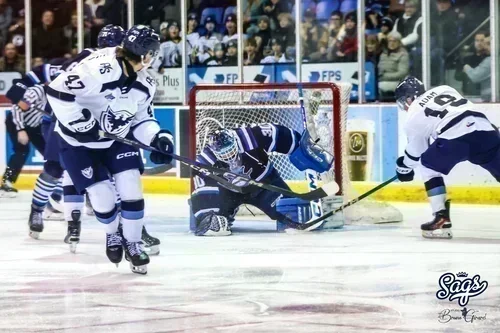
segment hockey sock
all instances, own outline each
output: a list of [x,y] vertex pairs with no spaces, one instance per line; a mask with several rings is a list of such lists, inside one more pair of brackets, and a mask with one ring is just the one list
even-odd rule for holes
[[[120,195],[117,190],[116,193],[116,197],[115,202],[118,207],[122,206],[121,205],[121,199]],[[116,189],[116,184],[114,178],[111,177],[110,181],[114,188]]]
[[63,204],[64,216],[66,221],[71,221],[73,220],[72,216],[72,212],[76,210],[82,212],[84,204],[84,196],[80,194],[74,186],[72,181],[68,173],[64,170],[63,179]]
[[130,201],[121,201],[121,213],[123,229],[123,234],[126,240],[130,242],[137,242],[141,241],[143,223],[144,211],[144,202],[143,198],[138,200]]
[[115,207],[109,212],[105,213],[101,213],[97,211],[94,210],[97,220],[102,223],[105,224],[106,233],[109,234],[116,233],[118,229],[119,220],[118,213],[118,208],[115,204]]
[[48,201],[49,196],[53,191],[57,184],[58,180],[44,172],[43,172],[38,176],[33,193],[32,200],[32,208],[38,211],[43,211]]
[[434,214],[439,211],[445,210],[446,192],[446,188],[442,177],[435,177],[425,182],[425,186],[430,203]]
[[63,193],[62,177],[58,182],[51,195],[51,197],[54,201],[58,202],[61,200]]

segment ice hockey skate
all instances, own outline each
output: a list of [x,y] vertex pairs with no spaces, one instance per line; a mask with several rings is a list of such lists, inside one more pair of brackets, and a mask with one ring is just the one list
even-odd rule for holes
[[75,210],[71,213],[72,217],[72,221],[68,221],[68,227],[67,234],[64,240],[65,243],[69,244],[71,253],[75,253],[76,251],[77,243],[78,245],[80,239],[81,225],[81,212],[77,210]]
[[14,198],[17,196],[18,192],[18,190],[17,189],[13,187],[13,185],[10,181],[6,180],[3,180],[0,186],[0,198]]
[[142,235],[141,239],[144,246],[144,250],[149,254],[147,255],[158,255],[160,252],[160,244],[161,244],[159,239],[149,235],[145,227],[143,225],[142,231]]
[[109,260],[113,263],[118,267],[123,258],[123,238],[119,229],[116,233],[110,234],[106,234],[106,254]]
[[438,211],[435,215],[434,220],[427,223],[422,224],[421,227],[423,237],[428,238],[438,238],[451,239],[453,236],[451,228],[452,224],[450,218],[450,200],[447,200],[445,204],[445,210]]
[[30,231],[29,232],[29,236],[34,239],[39,239],[39,235],[43,232],[44,227],[43,220],[43,212],[36,210],[32,208],[29,216],[29,220],[28,222]]
[[143,275],[147,274],[147,265],[150,261],[148,254],[142,249],[141,242],[128,242],[124,238],[125,258],[129,263],[131,269],[133,273],[141,274]]

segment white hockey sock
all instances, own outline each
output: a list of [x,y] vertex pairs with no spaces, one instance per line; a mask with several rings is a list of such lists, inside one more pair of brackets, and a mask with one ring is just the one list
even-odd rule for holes
[[446,188],[442,177],[435,177],[425,182],[425,186],[430,203],[434,214],[439,211],[445,210],[446,194]]

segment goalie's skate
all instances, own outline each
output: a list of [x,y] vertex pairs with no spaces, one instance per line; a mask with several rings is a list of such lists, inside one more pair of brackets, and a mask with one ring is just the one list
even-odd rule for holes
[[115,233],[111,234],[106,234],[106,254],[109,260],[113,263],[118,267],[123,258],[123,240],[120,230]]
[[143,226],[141,239],[144,246],[144,250],[149,254],[147,255],[158,255],[160,252],[160,244],[161,244],[159,239],[149,235],[145,227]]
[[92,206],[90,200],[88,193],[86,193],[85,196],[85,214],[89,216],[94,216],[95,214]]
[[125,258],[129,263],[131,269],[133,273],[142,274],[142,275],[147,274],[147,265],[150,261],[148,254],[143,250],[141,246],[141,242],[129,242],[125,240],[124,242],[125,254]]
[[75,210],[71,213],[72,217],[72,221],[68,221],[68,225],[67,234],[64,240],[65,243],[69,244],[71,254],[76,252],[77,244],[78,244],[80,240],[81,224],[81,213],[79,210]]
[[451,228],[452,224],[450,218],[450,202],[448,199],[445,204],[445,209],[437,212],[433,221],[428,222],[421,225],[422,235],[426,238],[438,238],[451,239],[453,236]]
[[31,208],[31,210],[28,223],[30,231],[29,232],[29,236],[34,239],[39,239],[39,235],[43,232],[44,227],[43,220],[43,212]]

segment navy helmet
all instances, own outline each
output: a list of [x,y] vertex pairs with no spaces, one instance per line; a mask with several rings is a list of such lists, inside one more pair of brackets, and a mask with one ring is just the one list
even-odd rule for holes
[[234,161],[237,157],[239,152],[238,145],[236,141],[235,133],[233,131],[225,129],[219,129],[209,135],[208,142],[208,146],[218,160],[228,163]]
[[[413,76],[408,76],[400,82],[396,88],[395,93],[396,102],[398,106],[402,110],[407,111],[410,105],[416,98],[425,93],[425,89],[424,85],[420,80]],[[410,102],[407,101],[410,99]]]
[[125,30],[121,27],[116,25],[108,24],[100,30],[97,39],[97,44],[99,48],[111,47],[115,47],[121,44],[125,35]]
[[122,47],[129,52],[135,55],[139,56],[143,58],[149,54],[154,58],[158,55],[160,44],[160,38],[158,34],[151,28],[143,25],[136,25],[128,30],[123,41]]

